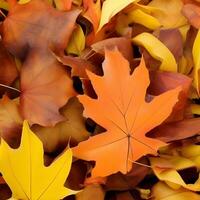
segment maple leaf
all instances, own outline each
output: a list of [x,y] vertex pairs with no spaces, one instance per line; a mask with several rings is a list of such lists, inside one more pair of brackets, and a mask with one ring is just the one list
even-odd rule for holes
[[65,105],[69,98],[75,94],[72,81],[62,65],[50,54],[46,54],[46,51],[32,50],[29,54],[27,58],[22,67],[21,74],[20,89],[21,87],[20,104],[20,109],[24,119],[26,119],[32,124],[36,123],[45,126],[54,126],[56,123],[65,119],[59,112],[59,108]]
[[9,186],[12,191],[12,197],[17,199],[30,200],[44,200],[51,199],[58,200],[63,198],[68,195],[75,194],[76,192],[64,187],[64,184],[70,170],[72,161],[72,151],[69,149],[67,150],[60,156],[48,167],[44,166],[43,161],[43,148],[42,143],[34,134],[29,128],[28,124],[25,120],[23,127],[23,129],[20,148],[14,149],[10,148],[6,142],[2,138],[0,149],[0,171],[3,175],[3,177]]
[[80,102],[82,103],[85,109],[85,114],[106,129],[106,132],[92,137],[88,140],[80,143],[77,147],[73,148],[74,156],[86,160],[93,160],[97,162],[92,172],[92,177],[105,176],[112,174],[119,171],[126,173],[131,169],[132,161],[134,161],[146,154],[157,154],[157,149],[166,144],[158,140],[146,137],[145,134],[152,129],[164,121],[170,114],[174,105],[178,100],[178,95],[180,91],[180,87],[166,92],[154,98],[151,102],[147,103],[145,100],[146,90],[149,84],[149,78],[148,71],[142,58],[140,65],[134,71],[131,76],[128,61],[116,50],[112,51],[106,50],[105,55],[105,60],[103,66],[104,76],[102,77],[95,75],[88,71],[88,75],[97,94],[98,99],[92,99],[85,95],[79,97]]
[[[25,4],[10,3],[10,7],[8,15],[3,23],[2,30],[2,36],[3,42],[9,51],[14,55],[21,58],[25,57],[28,48],[48,48],[50,45],[55,47],[61,51],[65,49],[70,37],[74,27],[76,19],[80,12],[79,10],[73,10],[68,12],[64,12],[58,11],[46,2],[39,0],[32,0]],[[12,3],[12,0],[8,1]]]

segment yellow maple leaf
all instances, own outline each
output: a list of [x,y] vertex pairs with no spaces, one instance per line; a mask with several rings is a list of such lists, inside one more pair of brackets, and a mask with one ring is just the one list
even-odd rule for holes
[[14,149],[10,148],[6,142],[2,138],[0,149],[0,171],[2,174],[4,179],[9,186],[12,192],[12,198],[16,199],[31,200],[58,200],[70,195],[78,193],[63,186],[70,170],[72,161],[72,153],[71,149],[66,150],[63,154],[56,159],[50,166],[46,167],[43,162],[43,156],[44,152],[42,143],[37,137],[30,129],[28,123],[25,121],[23,125],[23,129],[22,133],[21,144],[18,149]]

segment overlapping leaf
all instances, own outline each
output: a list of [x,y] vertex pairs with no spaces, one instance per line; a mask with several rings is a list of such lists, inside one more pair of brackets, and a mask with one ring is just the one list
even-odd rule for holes
[[15,199],[34,200],[39,199],[43,200],[50,199],[61,199],[76,192],[64,187],[64,184],[70,170],[72,159],[72,153],[70,149],[66,151],[59,157],[48,167],[44,166],[43,155],[43,149],[41,141],[39,140],[29,128],[28,123],[24,121],[21,143],[20,147],[18,149],[14,149],[10,148],[6,142],[2,138],[0,149],[0,171],[12,191],[12,197]]
[[[125,173],[131,169],[132,161],[134,161],[146,154],[156,154],[159,147],[165,145],[164,143],[158,140],[149,138],[145,136],[146,133],[164,121],[171,112],[173,107],[177,100],[180,88],[169,91],[154,98],[151,102],[147,103],[145,100],[146,90],[149,84],[149,76],[143,60],[141,62],[139,66],[134,71],[132,75],[130,75],[130,69],[128,63],[117,50],[111,51],[106,50],[106,58],[103,65],[104,76],[100,77],[88,72],[88,75],[98,96],[96,100],[92,99],[85,95],[79,97],[80,102],[82,103],[85,109],[85,114],[97,122],[107,130],[105,133],[92,137],[88,140],[80,143],[78,146],[73,149],[74,155],[79,158],[87,160],[95,160],[96,164],[92,174],[93,177],[102,176],[106,176],[119,171]],[[111,157],[117,153],[118,157],[114,158],[113,156],[112,162],[109,162]],[[105,163],[107,163],[105,168]]]

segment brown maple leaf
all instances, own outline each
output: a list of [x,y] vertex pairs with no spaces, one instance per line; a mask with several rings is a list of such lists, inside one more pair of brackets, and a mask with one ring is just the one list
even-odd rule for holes
[[18,73],[14,59],[7,51],[5,47],[3,45],[1,40],[0,42],[0,83],[2,84],[9,85],[13,83],[13,81],[17,78],[18,74]]
[[28,48],[49,48],[50,45],[62,51],[65,49],[70,37],[74,27],[76,19],[81,11],[77,10],[73,10],[66,12],[62,12],[57,10],[50,5],[46,1],[36,0],[32,0],[28,3],[24,4],[13,3],[13,0],[9,0],[10,3],[10,7],[8,15],[3,23],[2,30],[2,35],[3,41],[8,50],[14,55],[23,59],[26,55]]
[[44,51],[33,50],[29,54],[27,58],[22,67],[21,74],[20,89],[21,87],[20,104],[20,109],[23,116],[26,119],[32,124],[39,124],[45,126],[54,126],[56,123],[65,119],[59,112],[59,108],[65,105],[69,98],[75,95],[72,81],[67,73],[64,66],[61,65],[50,53],[48,54]]

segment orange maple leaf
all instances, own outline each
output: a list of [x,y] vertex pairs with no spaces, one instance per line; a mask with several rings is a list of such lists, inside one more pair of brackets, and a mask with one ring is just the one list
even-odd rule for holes
[[149,84],[149,75],[143,59],[142,59],[140,64],[131,75],[128,61],[116,50],[111,51],[106,50],[105,55],[105,59],[103,66],[104,76],[102,77],[96,75],[88,71],[87,73],[98,96],[98,99],[93,99],[85,95],[79,97],[79,99],[85,108],[84,113],[106,129],[106,132],[92,137],[89,139],[80,143],[77,147],[73,148],[74,156],[88,161],[93,160],[97,162],[92,172],[92,177],[107,176],[119,171],[126,173],[132,168],[132,162],[147,154],[152,154],[156,155],[158,148],[166,144],[158,140],[146,137],[145,134],[152,129],[164,121],[172,111],[173,107],[178,100],[178,97],[181,87],[168,91],[156,97],[150,102],[145,102],[146,91]]

